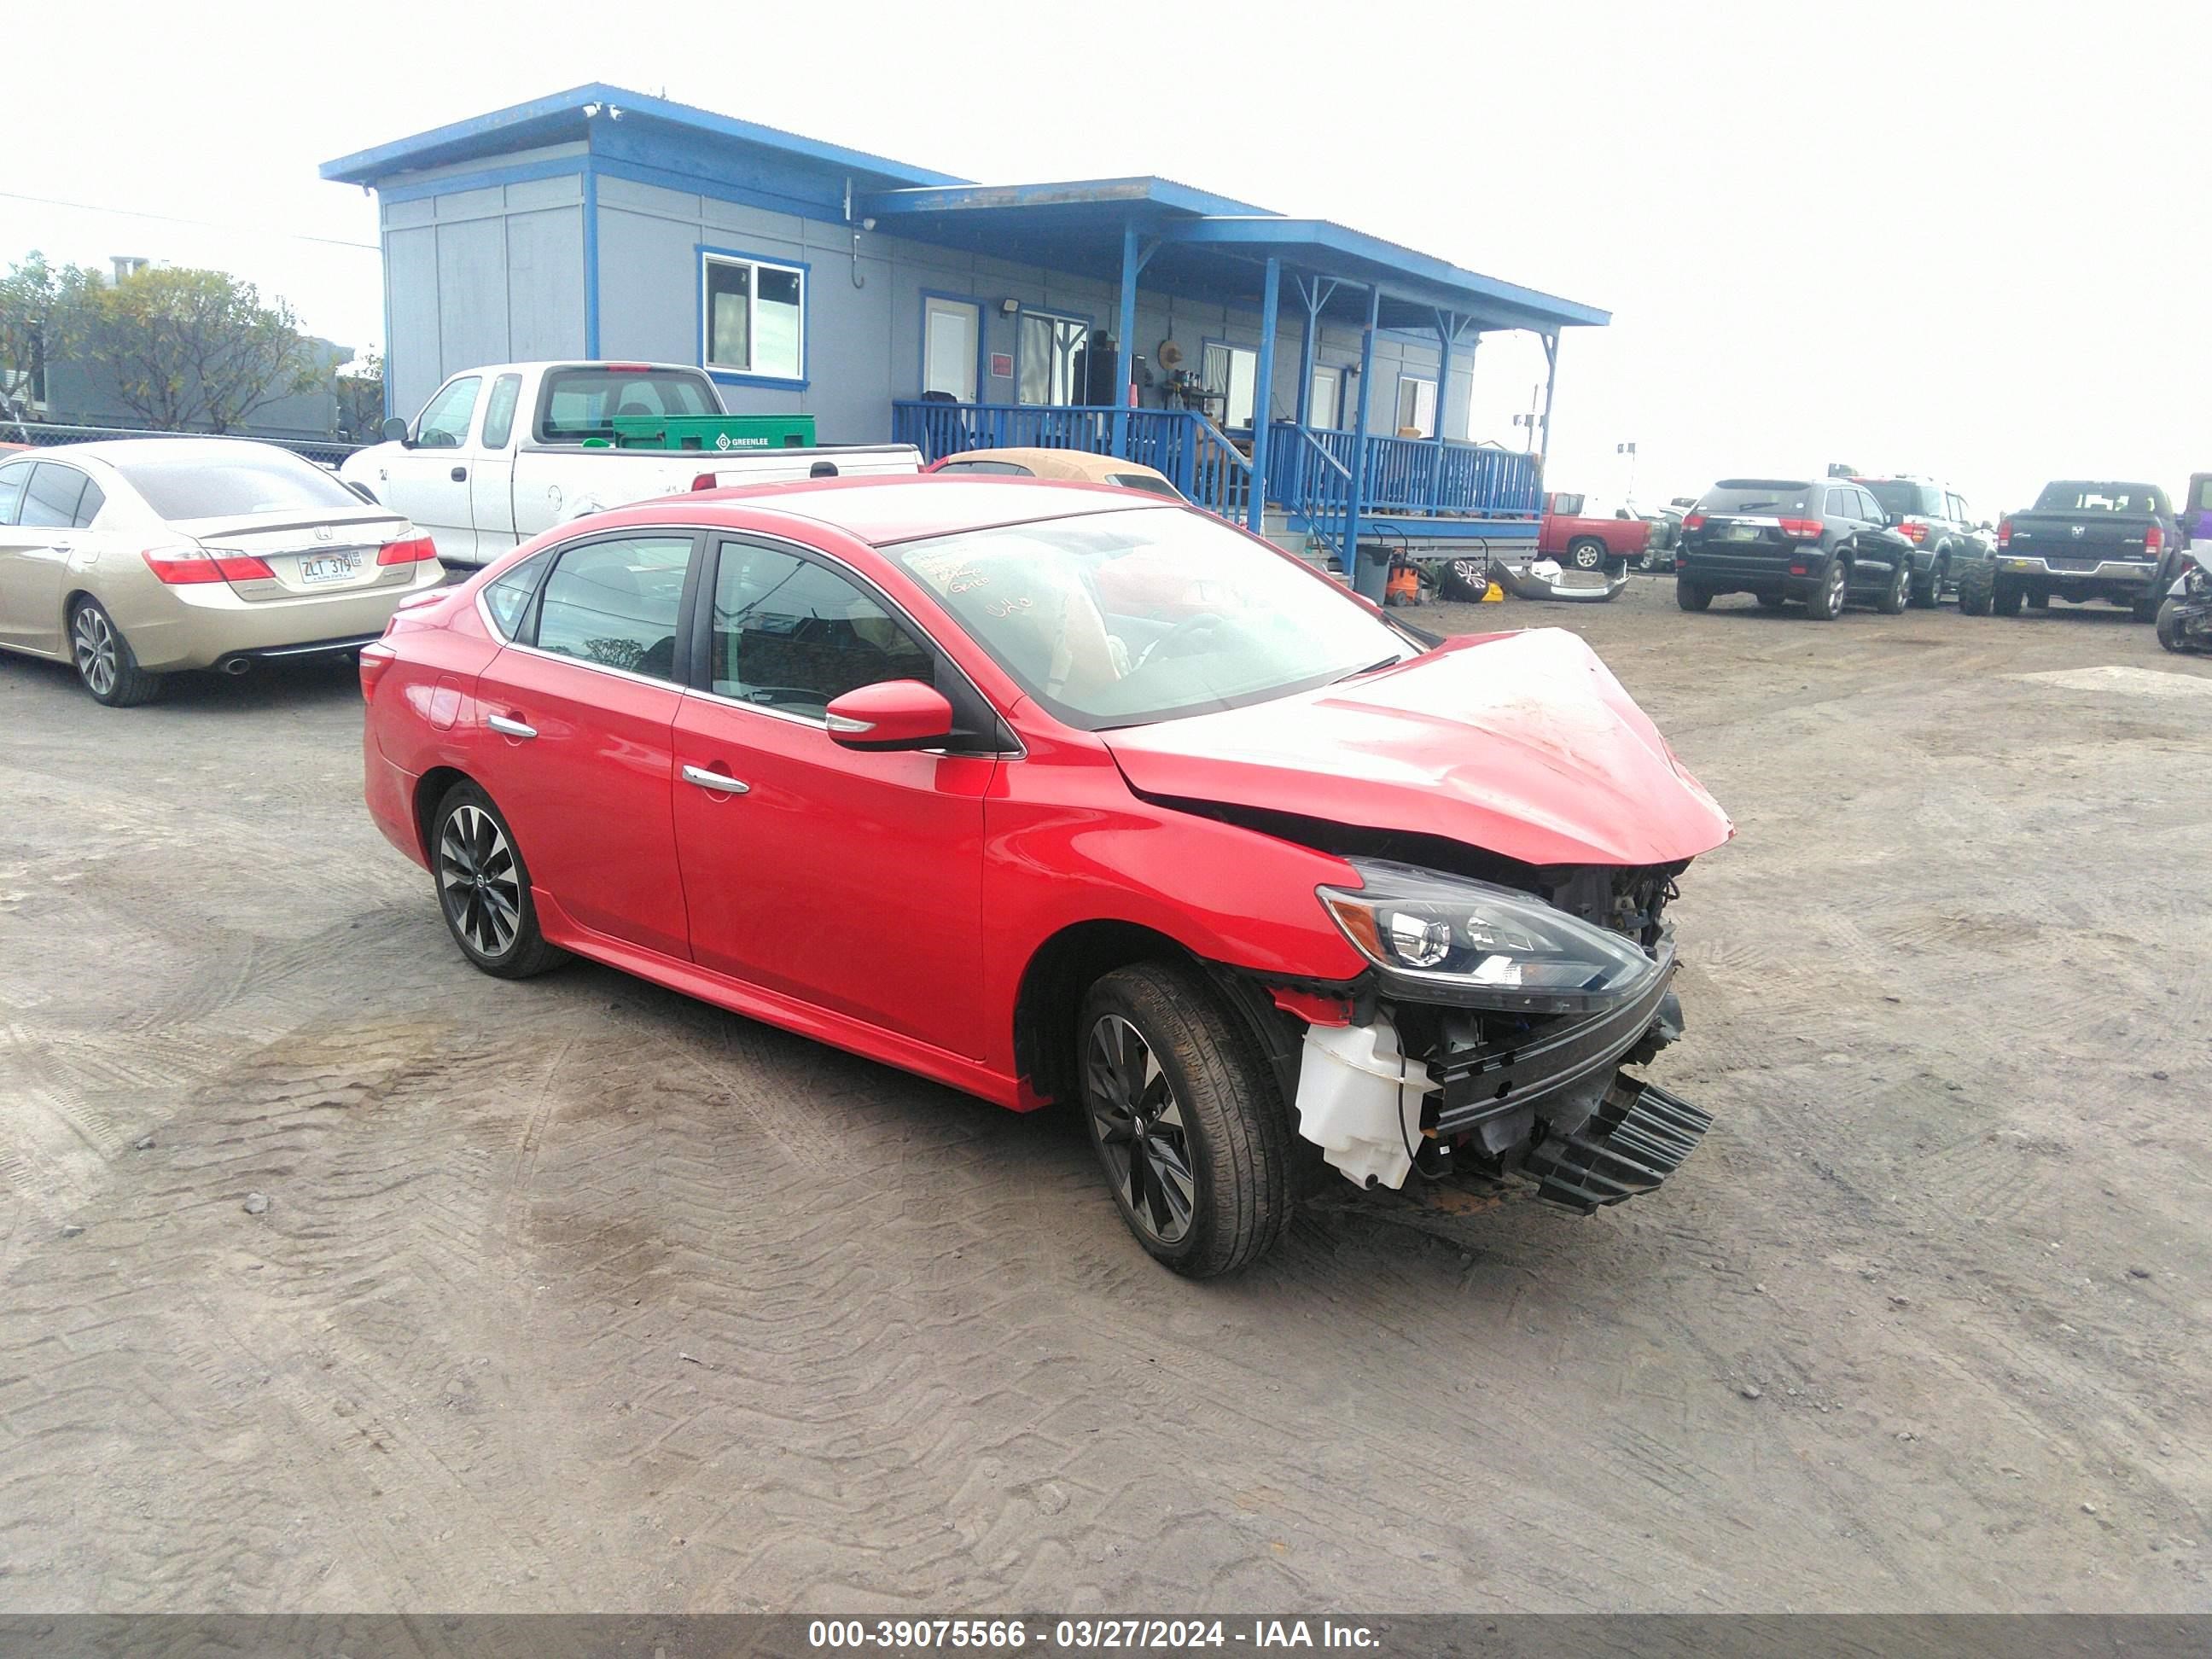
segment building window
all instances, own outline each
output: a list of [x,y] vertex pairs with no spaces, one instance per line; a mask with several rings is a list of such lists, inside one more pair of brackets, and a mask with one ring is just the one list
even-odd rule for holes
[[1306,417],[1307,423],[1314,428],[1332,429],[1340,424],[1340,372],[1336,368],[1316,365],[1312,370],[1311,386]]
[[1017,398],[1021,404],[1063,406],[1082,403],[1087,386],[1087,362],[1091,329],[1085,320],[1042,312],[1023,311],[1019,316]]
[[1398,383],[1396,428],[1401,436],[1412,431],[1425,438],[1435,436],[1437,386],[1435,380],[1401,375]]
[[1220,422],[1225,428],[1242,429],[1251,427],[1255,413],[1257,351],[1211,341],[1204,346],[1201,380],[1206,391],[1222,395]]
[[923,393],[943,393],[965,404],[977,401],[981,324],[979,306],[972,302],[928,296],[924,299],[924,334]]
[[703,362],[708,368],[778,379],[804,379],[805,271],[798,268],[726,255],[703,254]]

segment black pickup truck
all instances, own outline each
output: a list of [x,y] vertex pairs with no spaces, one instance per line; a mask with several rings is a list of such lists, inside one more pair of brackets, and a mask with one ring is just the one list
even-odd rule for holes
[[1970,614],[2016,615],[2023,604],[2045,610],[2054,598],[2075,603],[2104,599],[2129,607],[2136,621],[2152,622],[2173,576],[2167,566],[2179,562],[2180,539],[2171,504],[2161,489],[2143,483],[2063,479],[2045,485],[2031,510],[2008,515],[1998,526],[1996,558],[1985,571],[1961,580],[1960,607]]

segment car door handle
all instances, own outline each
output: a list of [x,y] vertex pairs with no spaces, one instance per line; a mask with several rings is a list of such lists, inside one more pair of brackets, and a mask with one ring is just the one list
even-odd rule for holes
[[734,794],[749,793],[750,785],[728,775],[686,763],[682,769],[682,776],[685,781],[708,790]]
[[487,725],[493,730],[507,736],[520,739],[533,739],[538,734],[535,728],[518,720],[495,714],[487,717]]
[[464,466],[457,465],[452,468],[450,476],[453,482],[465,482],[467,476],[467,469]]

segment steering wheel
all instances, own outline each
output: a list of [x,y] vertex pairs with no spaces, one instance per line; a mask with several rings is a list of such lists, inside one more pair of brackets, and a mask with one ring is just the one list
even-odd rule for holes
[[1146,647],[1129,670],[1133,674],[1142,670],[1157,653],[1176,654],[1174,651],[1165,649],[1182,641],[1221,624],[1224,619],[1216,612],[1199,612],[1176,623]]

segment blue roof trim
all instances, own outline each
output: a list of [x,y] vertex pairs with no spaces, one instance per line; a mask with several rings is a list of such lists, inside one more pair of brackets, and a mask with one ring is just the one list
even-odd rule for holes
[[898,187],[966,184],[959,178],[596,82],[335,159],[319,167],[323,179],[369,185],[396,173],[444,165],[529,145],[571,141],[585,137],[589,125],[581,110],[587,102],[621,109],[624,119],[640,118],[681,127],[708,136],[754,145],[860,173]]
[[1325,221],[1259,216],[1210,218],[1191,223],[1164,226],[1159,234],[1173,242],[1229,248],[1262,257],[1270,254],[1296,262],[1310,263],[1315,252],[1372,264],[1384,281],[1395,275],[1440,287],[1462,290],[1481,300],[1542,313],[1571,325],[1604,326],[1611,321],[1611,313],[1468,270],[1432,256]]
[[1037,209],[1058,206],[1148,205],[1185,215],[1272,216],[1270,210],[1152,175],[1116,179],[1007,185],[961,184],[883,191],[870,195],[861,205],[876,217],[1019,208]]

